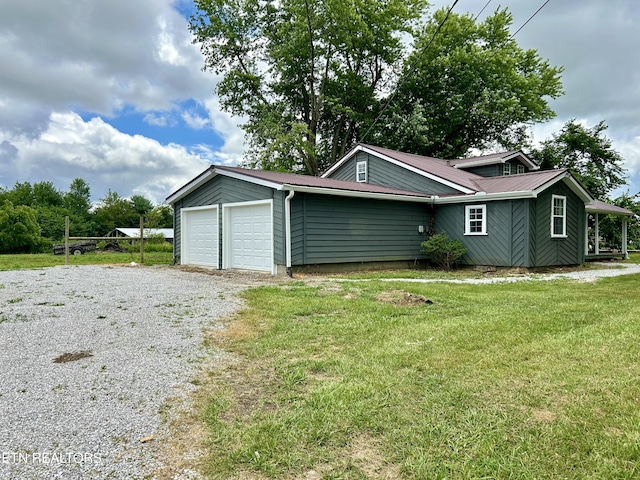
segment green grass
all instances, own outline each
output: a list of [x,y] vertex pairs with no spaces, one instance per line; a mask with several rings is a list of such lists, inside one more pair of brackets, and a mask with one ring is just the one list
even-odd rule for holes
[[[640,275],[630,275],[585,284],[567,281],[485,285],[467,285],[370,282],[328,283],[312,287],[300,282],[254,289],[245,294],[248,306],[214,342],[240,359],[211,374],[201,413],[209,428],[207,475],[213,478],[305,478],[313,470],[322,479],[406,478],[413,479],[465,478],[570,478],[640,478],[640,306],[634,293],[640,289]],[[434,304],[392,304],[380,299],[403,298],[398,291],[425,296]]]
[[[0,270],[8,270],[42,268],[60,265],[65,265],[65,255],[45,254],[0,254]],[[135,262],[140,263],[140,253],[135,253],[88,252],[82,255],[70,255],[69,265],[117,264]],[[144,265],[173,264],[173,254],[170,252],[145,252],[144,257]]]

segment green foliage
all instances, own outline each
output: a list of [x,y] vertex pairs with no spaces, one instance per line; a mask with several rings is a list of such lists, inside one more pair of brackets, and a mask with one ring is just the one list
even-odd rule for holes
[[533,50],[522,50],[511,36],[512,16],[506,9],[499,10],[478,24],[471,15],[450,14],[439,33],[433,37],[446,15],[446,9],[436,11],[415,39],[416,47],[405,63],[402,80],[390,106],[371,141],[375,143],[408,152],[442,158],[455,158],[465,155],[472,148],[482,149],[496,144],[509,149],[520,146],[528,139],[527,125],[548,120],[556,116],[546,100],[562,95],[561,68],[552,67]]
[[608,127],[602,120],[595,127],[589,128],[579,124],[575,119],[567,122],[559,133],[553,134],[552,138],[544,141],[541,148],[532,150],[531,155],[540,165],[542,169],[565,168],[572,172],[590,193],[600,200],[606,200],[610,192],[626,184],[625,172],[622,166],[623,158],[612,146],[612,142],[604,133]]
[[14,206],[10,201],[6,200],[0,208],[0,253],[32,253],[40,251],[43,246],[40,235],[41,231],[37,221],[37,211],[31,207],[22,205]]
[[[640,194],[632,195],[627,192],[610,202],[617,206],[630,210],[635,213],[635,217],[627,219],[627,238],[629,249],[640,249],[640,206],[639,202]],[[607,215],[599,217],[599,233],[606,247],[622,249],[622,220],[621,216]]]
[[433,235],[426,241],[421,243],[421,251],[426,254],[430,261],[449,271],[467,251],[467,250],[459,239],[450,239],[444,231]]
[[423,0],[357,0],[350,2],[339,0],[291,0],[280,2],[269,0],[196,0],[197,13],[191,19],[190,28],[205,57],[205,68],[223,76],[217,87],[222,106],[228,112],[248,119],[244,127],[249,139],[251,165],[272,169],[304,172],[314,175],[344,153],[359,135],[363,122],[374,114],[381,95],[386,92],[404,52],[403,36],[411,35],[414,23],[426,13],[427,2]]
[[[269,0],[196,0],[197,13],[191,18],[190,28],[205,57],[205,67],[223,77],[216,88],[224,110],[247,119],[243,127],[250,143],[249,165],[266,169],[317,174],[340,157],[359,140],[383,146],[426,155],[454,157],[495,142],[508,147],[524,142],[527,124],[547,120],[555,115],[546,100],[561,95],[560,68],[552,67],[533,50],[520,49],[509,33],[513,17],[503,9],[478,24],[471,16],[452,14],[431,45],[433,34],[446,15],[443,9],[429,16],[426,0],[355,0],[347,3],[341,0],[291,0],[280,2]],[[389,109],[376,121],[388,104]]]

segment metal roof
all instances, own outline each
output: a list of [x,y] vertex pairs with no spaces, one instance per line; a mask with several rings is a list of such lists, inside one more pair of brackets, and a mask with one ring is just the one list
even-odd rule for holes
[[[152,228],[143,228],[143,237],[146,238],[153,235],[163,235],[165,239],[174,239],[174,228],[160,228],[156,229]],[[132,228],[127,227],[123,228],[116,228],[109,233],[114,233],[113,237],[118,235],[115,234],[118,232],[127,237],[134,238],[139,238],[140,234],[140,229],[132,227]]]
[[635,214],[633,211],[604,202],[599,200],[595,200],[590,204],[585,206],[587,213],[599,213],[617,215],[623,215],[634,216]]
[[258,179],[282,186],[296,186],[356,192],[406,196],[430,198],[431,195],[410,191],[398,189],[360,182],[331,179],[313,176],[271,171],[248,169],[238,167],[214,166],[214,170],[218,173],[231,172],[244,176]]

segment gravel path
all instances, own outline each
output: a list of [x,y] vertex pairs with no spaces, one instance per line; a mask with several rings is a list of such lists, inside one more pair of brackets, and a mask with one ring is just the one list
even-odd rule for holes
[[563,279],[569,279],[588,282],[603,278],[640,273],[640,264],[596,263],[600,268],[596,269],[582,270],[548,274],[529,273],[523,274],[517,274],[506,276],[489,276],[480,279],[476,278],[462,279],[408,279],[395,278],[381,279],[384,281],[394,282],[427,283],[446,283],[469,284],[479,284],[510,283],[524,281],[545,281]]
[[170,397],[186,397],[192,386],[188,381],[202,351],[203,330],[216,327],[217,321],[241,306],[236,294],[248,285],[225,276],[186,272],[170,268],[77,266],[0,272],[0,479],[142,479],[158,465],[153,450],[153,442],[140,441],[155,434],[161,426],[161,412],[171,405]]

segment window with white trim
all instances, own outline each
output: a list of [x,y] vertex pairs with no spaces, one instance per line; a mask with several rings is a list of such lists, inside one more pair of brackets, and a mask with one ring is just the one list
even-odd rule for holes
[[507,176],[512,174],[511,168],[511,164],[509,163],[504,163],[503,166],[502,170],[502,174],[503,176]]
[[486,205],[467,205],[465,208],[465,235],[487,235],[486,224]]
[[552,195],[551,216],[551,237],[558,238],[566,238],[566,196]]
[[356,164],[356,181],[359,182],[367,182],[367,162],[365,161],[358,161]]
[[520,164],[518,164],[517,167],[517,174],[523,174],[525,173],[525,169],[524,165]]

